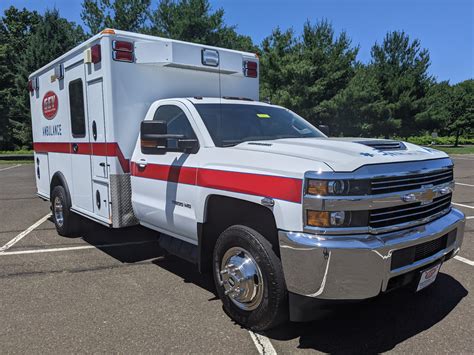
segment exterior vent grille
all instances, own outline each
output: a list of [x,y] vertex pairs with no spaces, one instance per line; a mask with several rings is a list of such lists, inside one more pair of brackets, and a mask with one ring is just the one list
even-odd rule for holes
[[397,269],[406,266],[434,255],[439,252],[449,247],[454,243],[456,236],[456,229],[450,232],[437,239],[416,245],[402,249],[394,251],[392,255],[391,266],[391,270]]
[[357,141],[357,143],[362,144],[381,151],[382,151],[406,150],[406,146],[402,142],[385,140],[387,141],[381,140],[371,140],[369,141]]
[[426,185],[432,185],[434,186],[453,181],[453,168],[441,170],[423,174],[417,174],[394,177],[376,178],[371,181],[371,193],[375,195],[377,194],[381,194],[419,189]]

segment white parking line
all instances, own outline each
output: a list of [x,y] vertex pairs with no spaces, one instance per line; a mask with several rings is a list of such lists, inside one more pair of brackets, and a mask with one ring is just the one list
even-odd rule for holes
[[467,208],[474,209],[474,206],[471,206],[463,204],[452,202],[452,204],[458,206]]
[[144,244],[146,243],[157,242],[153,240],[147,241],[139,241],[133,242],[117,243],[97,245],[89,245],[70,247],[56,248],[42,249],[24,250],[8,252],[0,252],[0,256],[15,255],[30,254],[45,253],[67,251],[71,251],[89,249],[95,249],[115,247]]
[[474,266],[474,261],[472,261],[463,257],[459,256],[455,256],[454,258],[469,265]]
[[272,354],[277,354],[277,353],[273,346],[268,337],[253,332],[253,331],[249,330],[250,335],[259,353],[259,354],[263,355]]
[[0,171],[3,171],[15,168],[20,166],[23,164],[18,164],[16,165],[0,169]]
[[43,223],[49,218],[51,214],[47,214],[47,215],[43,217],[18,235],[3,246],[0,249],[0,254],[4,253],[7,250],[27,235],[32,231]]
[[474,185],[470,184],[462,183],[455,182],[456,185],[471,187],[474,187]]
[[474,216],[467,216],[466,218],[467,220],[474,219]]

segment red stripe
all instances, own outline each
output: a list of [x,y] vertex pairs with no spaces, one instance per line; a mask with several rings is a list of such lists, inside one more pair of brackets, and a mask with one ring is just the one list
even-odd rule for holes
[[117,143],[76,143],[78,147],[77,152],[73,153],[72,147],[73,143],[48,143],[36,142],[32,144],[36,153],[45,153],[49,152],[62,153],[86,155],[117,157],[122,168],[125,173],[130,172],[129,160],[124,157],[122,151]]
[[302,179],[289,178],[276,176],[245,173],[227,171],[204,169],[199,169],[198,176],[197,185],[204,187],[241,193],[269,197],[288,201],[292,202],[301,203],[302,183]]
[[153,164],[148,164],[144,169],[140,168],[138,164],[134,162],[131,162],[131,174],[134,176],[165,181],[187,184],[192,185],[196,185],[197,175],[198,168],[179,166],[173,166]]
[[301,203],[302,180],[298,179],[274,176],[207,169],[201,169],[190,167],[149,164],[143,169],[139,168],[137,163],[131,162],[131,174],[138,177],[194,185],[221,190],[274,198],[292,202]]

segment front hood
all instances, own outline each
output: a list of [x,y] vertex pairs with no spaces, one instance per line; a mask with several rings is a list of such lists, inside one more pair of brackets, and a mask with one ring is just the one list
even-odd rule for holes
[[394,150],[380,150],[365,144],[375,144],[376,146],[393,141],[375,139],[347,138],[292,138],[266,141],[245,142],[234,147],[234,149],[257,151],[296,157],[325,163],[335,171],[340,172],[351,172],[364,165],[413,161],[417,161],[442,158],[448,157],[445,153],[440,151],[403,142],[402,149]]

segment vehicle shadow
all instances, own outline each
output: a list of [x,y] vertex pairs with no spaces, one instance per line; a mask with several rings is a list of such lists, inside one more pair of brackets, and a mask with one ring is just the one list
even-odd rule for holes
[[456,280],[447,274],[440,273],[435,284],[416,294],[406,289],[402,289],[364,302],[338,305],[333,311],[312,322],[304,323],[288,323],[280,327],[265,333],[269,338],[279,340],[298,339],[297,349],[312,349],[327,353],[379,353],[391,350],[398,344],[433,326],[447,316],[469,292]]
[[[175,256],[169,254],[159,246],[159,237],[160,233],[140,226],[136,226],[117,229],[111,229],[84,218],[81,218],[81,226],[79,235],[87,243],[94,246],[108,255],[123,263],[136,263],[148,260],[159,267],[168,271],[180,277],[184,283],[192,283],[206,290],[215,295],[216,293],[212,275],[199,273],[197,266]],[[216,300],[215,296],[209,300]]]
[[80,231],[78,234],[84,241],[100,250],[119,261],[123,263],[135,263],[164,256],[165,252],[160,248],[158,243],[159,233],[141,226],[133,226],[124,228],[116,229],[109,228],[98,224],[85,218],[80,218]]

